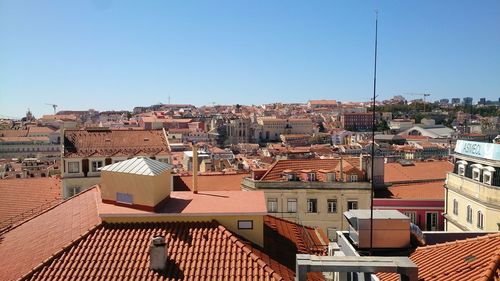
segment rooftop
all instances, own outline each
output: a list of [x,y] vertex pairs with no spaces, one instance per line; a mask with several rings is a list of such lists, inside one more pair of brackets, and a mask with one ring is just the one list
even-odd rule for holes
[[[315,171],[323,169],[324,170],[329,170],[334,169],[338,166],[340,162],[340,158],[335,159],[297,159],[277,160],[260,179],[262,181],[281,181],[283,178],[282,174],[284,170],[288,170],[295,171],[305,170],[309,169]],[[347,163],[354,167],[359,168],[359,158],[343,158],[344,166],[347,166]]]
[[[429,246],[419,247],[410,255],[410,259],[417,264],[418,268],[419,280],[424,280],[428,281],[433,280],[447,281],[462,280],[497,280],[500,261],[500,233],[496,233],[475,238],[456,241]],[[383,281],[399,280],[399,275],[388,273],[378,273],[379,278]]]
[[445,196],[444,181],[433,181],[431,182],[423,182],[404,184],[396,184],[386,188],[382,189],[377,189],[375,192],[375,198],[381,198],[404,199],[427,199],[444,200]]
[[97,212],[98,190],[94,188],[83,192],[74,197],[59,204],[3,233],[0,233],[0,271],[4,280],[16,280],[57,253],[63,248],[68,246],[75,240],[81,238],[81,236],[100,222]]
[[385,183],[405,183],[423,181],[445,180],[447,172],[451,172],[453,169],[453,164],[447,161],[432,161],[430,162],[415,162],[411,165],[406,165],[404,166],[397,162],[393,163],[385,163],[384,170],[384,179]]
[[32,217],[56,204],[62,199],[60,194],[61,188],[61,179],[47,177],[45,178],[11,179],[0,180],[0,229],[7,226],[20,222],[28,218]]
[[[214,280],[248,278],[252,280],[284,280],[279,273],[279,264],[269,259],[266,255],[259,251],[254,251],[252,245],[241,240],[217,222],[177,222],[110,224],[104,223],[87,236],[75,241],[72,245],[65,249],[62,255],[51,258],[41,266],[30,273],[28,280],[51,280],[55,279],[76,280],[104,279],[111,280],[135,279],[148,280]],[[149,260],[148,249],[150,239],[156,235],[165,236],[168,256],[166,272],[155,272],[149,269]]]
[[153,176],[158,175],[164,172],[164,171],[171,170],[173,166],[169,164],[153,160],[147,157],[134,157],[134,158],[123,161],[103,167],[101,170],[102,171],[133,174],[140,175],[149,176]]
[[64,157],[78,157],[101,156],[108,157],[117,155],[124,156],[146,155],[153,156],[161,153],[165,153],[169,152],[165,137],[163,130],[66,130],[64,140],[65,151],[64,152]]

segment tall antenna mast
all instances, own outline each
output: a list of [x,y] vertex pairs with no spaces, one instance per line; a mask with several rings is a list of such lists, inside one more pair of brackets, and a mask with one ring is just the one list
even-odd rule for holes
[[373,208],[374,186],[374,171],[375,149],[375,122],[376,114],[375,116],[376,96],[376,87],[377,65],[377,50],[378,28],[378,10],[375,11],[376,15],[375,38],[374,63],[374,70],[373,89],[372,120],[372,135],[371,158],[371,182],[370,205],[370,254],[373,255]]

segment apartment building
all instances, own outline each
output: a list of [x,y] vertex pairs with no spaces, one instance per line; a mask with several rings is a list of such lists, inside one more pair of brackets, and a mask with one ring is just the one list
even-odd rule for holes
[[[328,159],[299,159],[277,160],[268,170],[253,170],[251,176],[243,179],[241,189],[251,191],[257,190],[264,191],[268,211],[271,215],[309,226],[319,226],[333,241],[337,230],[345,230],[348,225],[342,215],[344,211],[361,208],[370,208],[370,199],[371,185],[368,180],[371,176],[369,169],[370,157],[360,157]],[[383,181],[384,166],[382,158],[376,158],[375,181]]]
[[259,141],[280,141],[280,134],[313,134],[313,123],[311,119],[305,118],[291,118],[287,119],[264,117],[266,118],[258,118],[257,123],[254,134],[254,138]]
[[453,172],[448,173],[445,186],[446,192],[445,226],[447,231],[500,231],[500,144],[475,142],[469,141],[458,140],[454,152],[455,163]]
[[107,128],[91,128],[84,130],[65,130],[63,147],[61,172],[63,181],[62,188],[62,194],[65,199],[72,196],[98,183],[100,176],[100,168],[110,164],[122,161],[133,157],[142,156],[149,157],[165,163],[171,163],[171,154],[167,142],[167,138],[164,130],[111,130]]
[[340,120],[343,128],[347,130],[358,131],[367,131],[372,129],[373,125],[373,113],[354,113],[350,112],[348,113],[344,113],[340,116]]

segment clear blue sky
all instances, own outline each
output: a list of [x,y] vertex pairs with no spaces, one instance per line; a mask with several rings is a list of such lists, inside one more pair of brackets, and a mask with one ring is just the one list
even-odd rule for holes
[[363,101],[369,99],[372,92],[374,22],[374,10],[379,9],[379,56],[378,95],[383,99],[407,92],[430,92],[431,99],[473,96],[476,102],[480,96],[496,100],[500,95],[500,1],[307,1],[245,1],[241,0],[215,1],[137,1],[90,0],[86,1],[0,0],[0,114],[4,116],[23,116],[28,107],[35,115],[50,114],[53,109],[44,103],[57,103],[60,109],[131,109],[135,106],[167,102],[170,94],[172,103],[211,104],[259,104],[278,101],[287,102],[304,102],[311,98]]

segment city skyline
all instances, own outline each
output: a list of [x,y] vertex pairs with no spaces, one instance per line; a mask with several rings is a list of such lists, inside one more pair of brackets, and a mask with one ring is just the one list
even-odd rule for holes
[[98,0],[73,2],[56,1],[36,2],[0,1],[0,65],[0,117],[22,117],[28,108],[37,116],[54,112],[47,103],[59,104],[59,109],[82,110],[92,108],[99,110],[130,110],[135,106],[146,106],[160,102],[185,103],[196,105],[223,104],[259,104],[275,102],[306,102],[310,99],[334,99],[342,101],[369,101],[372,92],[374,19],[374,9],[380,10],[378,92],[380,100],[404,93],[431,93],[430,100],[472,96],[475,104],[481,97],[497,101],[500,91],[500,53],[496,50],[500,43],[500,3],[493,1],[470,3],[450,1],[440,2],[397,3],[384,1],[361,5],[353,3],[325,2],[306,3],[230,2],[119,2]]

